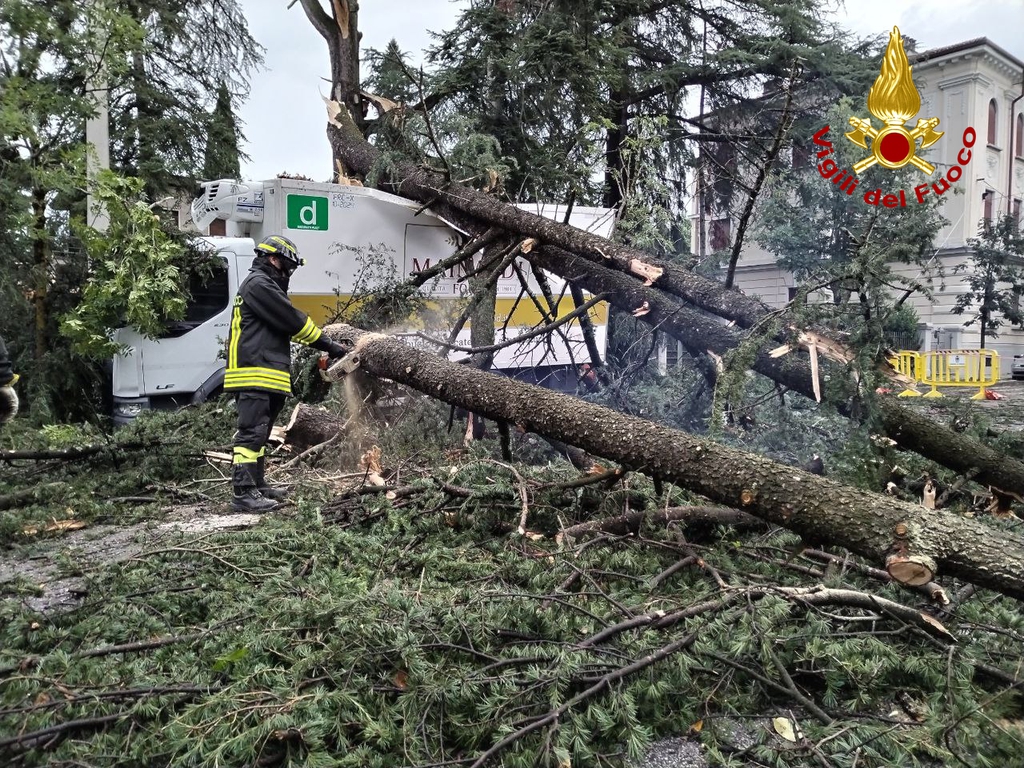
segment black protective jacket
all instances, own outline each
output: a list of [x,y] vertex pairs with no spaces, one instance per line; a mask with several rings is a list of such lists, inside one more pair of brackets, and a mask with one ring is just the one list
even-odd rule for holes
[[303,312],[292,305],[286,293],[288,282],[264,257],[257,257],[249,274],[241,284],[234,302],[228,348],[228,360],[223,388],[228,391],[251,390],[291,394],[290,365],[290,340],[329,352],[332,346],[319,327]]
[[9,385],[14,378],[14,375],[12,367],[3,338],[0,336],[0,387]]

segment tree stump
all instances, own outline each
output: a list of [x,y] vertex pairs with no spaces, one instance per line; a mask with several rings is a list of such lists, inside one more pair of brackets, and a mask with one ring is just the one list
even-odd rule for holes
[[344,422],[339,416],[322,407],[315,407],[300,402],[294,409],[288,422],[284,429],[285,444],[298,453],[327,441],[343,430]]

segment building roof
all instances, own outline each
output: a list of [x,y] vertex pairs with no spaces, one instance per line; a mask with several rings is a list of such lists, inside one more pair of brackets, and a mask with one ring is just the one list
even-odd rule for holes
[[1019,68],[1024,69],[1024,62],[990,40],[986,36],[956,43],[951,45],[930,49],[917,54],[913,54],[909,57],[912,64],[917,64],[931,61],[949,55],[987,46]]

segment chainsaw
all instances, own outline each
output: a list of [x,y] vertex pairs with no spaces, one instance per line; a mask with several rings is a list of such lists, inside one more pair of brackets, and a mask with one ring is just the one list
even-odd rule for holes
[[361,360],[358,354],[350,353],[333,364],[329,366],[329,359],[326,354],[321,356],[318,362],[318,366],[321,377],[327,382],[336,383],[340,381],[347,375],[356,370],[360,365]]

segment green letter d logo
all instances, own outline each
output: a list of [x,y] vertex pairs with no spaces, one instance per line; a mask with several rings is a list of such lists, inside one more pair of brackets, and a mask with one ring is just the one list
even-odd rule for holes
[[287,195],[287,228],[303,230],[328,230],[328,198],[319,196],[293,195]]

